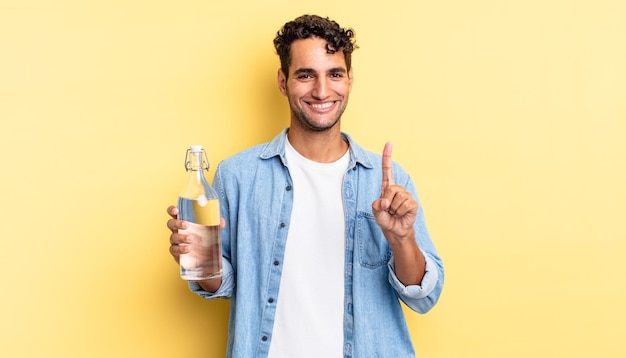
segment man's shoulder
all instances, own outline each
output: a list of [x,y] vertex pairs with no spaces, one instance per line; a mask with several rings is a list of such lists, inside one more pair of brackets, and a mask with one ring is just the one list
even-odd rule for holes
[[259,166],[269,165],[273,160],[267,160],[276,155],[268,155],[268,148],[273,142],[266,142],[249,147],[229,156],[220,162],[219,165],[221,171],[236,172],[248,172]]
[[243,163],[247,163],[249,164],[254,161],[258,160],[266,143],[262,144],[259,144],[249,147],[229,156],[221,161],[220,166],[239,166]]
[[271,157],[278,156],[281,151],[284,151],[284,142],[285,130],[271,140],[263,143],[257,144],[242,150],[228,157],[221,162],[219,166],[233,166],[241,168],[242,164],[244,167],[241,169],[245,169],[245,165],[254,165],[253,162],[260,162]]
[[[361,146],[347,133],[342,133],[343,137],[348,139],[354,156],[355,156],[356,161],[361,163],[365,167],[369,169],[373,169],[374,172],[379,172],[382,168],[382,152],[376,152]],[[397,173],[402,175],[406,175],[406,171],[404,169],[399,163],[392,159],[392,164],[394,169]]]

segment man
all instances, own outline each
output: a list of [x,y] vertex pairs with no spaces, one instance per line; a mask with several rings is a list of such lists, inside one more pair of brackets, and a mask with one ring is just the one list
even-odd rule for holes
[[[227,353],[234,357],[415,357],[400,300],[417,312],[425,313],[436,304],[443,286],[443,266],[429,237],[413,183],[407,173],[391,160],[391,144],[385,145],[382,156],[364,150],[348,135],[340,131],[340,121],[347,104],[353,81],[351,54],[355,48],[353,31],[344,29],[332,20],[306,15],[285,24],[274,41],[281,63],[278,73],[278,88],[287,98],[291,109],[290,126],[270,142],[248,149],[225,160],[218,165],[213,183],[220,197],[221,215],[226,221],[222,234],[224,274],[220,279],[190,283],[191,290],[206,298],[228,297],[232,299]],[[187,224],[177,218],[177,208],[169,207],[170,251],[176,262],[191,238],[177,232]]]

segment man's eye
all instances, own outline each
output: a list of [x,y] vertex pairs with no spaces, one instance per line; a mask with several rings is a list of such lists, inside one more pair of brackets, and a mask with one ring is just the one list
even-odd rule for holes
[[331,77],[334,78],[342,78],[343,76],[343,74],[339,73],[335,73],[331,74]]
[[312,78],[312,76],[308,74],[302,74],[297,77],[299,79],[308,79]]

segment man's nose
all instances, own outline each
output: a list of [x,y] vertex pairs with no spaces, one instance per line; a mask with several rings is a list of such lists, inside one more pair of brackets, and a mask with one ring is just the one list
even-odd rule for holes
[[314,86],[312,93],[312,96],[316,98],[317,99],[324,99],[328,97],[329,93],[329,86],[328,79],[325,77],[321,77],[316,80]]

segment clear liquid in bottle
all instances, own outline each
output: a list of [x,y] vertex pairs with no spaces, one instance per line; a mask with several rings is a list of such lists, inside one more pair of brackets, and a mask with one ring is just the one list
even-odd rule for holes
[[194,239],[189,245],[190,252],[180,256],[181,277],[186,280],[198,281],[220,277],[222,273],[222,260],[219,219],[219,203],[217,199],[207,200],[205,204],[202,199],[191,199],[180,197],[178,202],[179,214],[179,218],[189,222],[188,228],[180,231],[180,233],[193,235]]
[[182,234],[192,235],[193,241],[187,245],[190,249],[189,253],[180,255],[180,275],[184,280],[195,281],[206,280],[222,276],[222,258],[219,201],[216,193],[206,180],[205,173],[208,169],[208,161],[205,160],[206,154],[200,146],[193,146],[188,150],[185,165],[190,174],[189,180],[179,197],[178,202],[179,213],[178,218],[188,222],[188,229],[178,231]]

